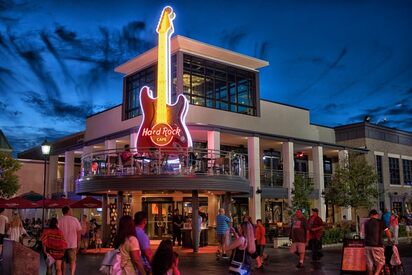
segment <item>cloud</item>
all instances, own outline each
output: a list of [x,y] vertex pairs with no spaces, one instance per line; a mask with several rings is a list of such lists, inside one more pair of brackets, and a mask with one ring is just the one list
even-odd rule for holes
[[326,67],[318,76],[314,81],[299,92],[301,94],[305,93],[306,92],[316,85],[318,83],[331,71],[336,68],[343,58],[347,53],[347,50],[345,46],[340,52],[333,62]]
[[241,41],[246,38],[247,34],[243,27],[239,27],[236,29],[228,31],[224,31],[221,38],[223,47],[229,49],[233,50],[237,49]]
[[15,119],[23,114],[21,112],[17,110],[11,110],[15,108],[9,108],[10,105],[2,102],[0,102],[0,117],[5,117],[9,119]]
[[261,42],[256,42],[255,45],[254,52],[254,56],[260,59],[264,59],[266,58],[268,53],[269,43],[268,41],[259,41]]

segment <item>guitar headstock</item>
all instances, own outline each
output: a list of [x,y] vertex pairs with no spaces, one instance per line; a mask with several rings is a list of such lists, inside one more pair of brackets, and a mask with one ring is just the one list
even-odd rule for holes
[[170,6],[166,6],[163,10],[158,24],[156,29],[157,33],[166,33],[170,31],[173,31],[173,22],[172,22],[175,18],[175,14]]

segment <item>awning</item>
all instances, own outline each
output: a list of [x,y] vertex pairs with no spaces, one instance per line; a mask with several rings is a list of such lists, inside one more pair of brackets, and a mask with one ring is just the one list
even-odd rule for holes
[[44,208],[62,208],[65,206],[69,206],[75,202],[74,200],[63,198],[61,198],[56,200],[54,199],[47,199],[38,201],[37,204],[41,207],[42,207],[44,202]]
[[22,198],[30,201],[35,202],[39,201],[43,199],[43,196],[40,194],[33,191],[32,191],[25,193],[19,196],[20,197]]
[[70,205],[71,208],[101,208],[102,206],[102,202],[92,197],[87,197],[83,199]]
[[14,209],[23,209],[34,208],[38,208],[39,206],[37,203],[24,199],[20,197],[16,197],[11,199],[0,201],[0,206],[1,208]]

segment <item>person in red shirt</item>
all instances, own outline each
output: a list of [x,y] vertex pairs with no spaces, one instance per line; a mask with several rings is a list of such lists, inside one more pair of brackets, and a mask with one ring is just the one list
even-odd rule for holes
[[312,252],[312,259],[314,262],[319,260],[323,255],[321,251],[320,253],[321,245],[321,238],[323,233],[324,225],[323,221],[322,220],[318,215],[319,210],[317,208],[313,208],[312,210],[313,214],[311,216],[308,221],[309,235],[309,247],[311,248]]
[[265,228],[262,223],[262,221],[263,220],[259,219],[255,222],[257,222],[256,227],[256,245],[257,243],[256,249],[258,256],[260,259],[259,263],[262,264],[257,268],[261,268],[263,265],[264,260],[268,259],[267,258],[267,254],[264,254],[264,250],[266,243],[266,232]]

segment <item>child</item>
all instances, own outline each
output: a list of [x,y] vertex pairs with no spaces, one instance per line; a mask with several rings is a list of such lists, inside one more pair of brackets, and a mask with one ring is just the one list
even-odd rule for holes
[[102,245],[101,232],[100,227],[96,227],[98,228],[95,228],[94,233],[94,239],[96,247],[96,249],[99,253],[101,250]]

